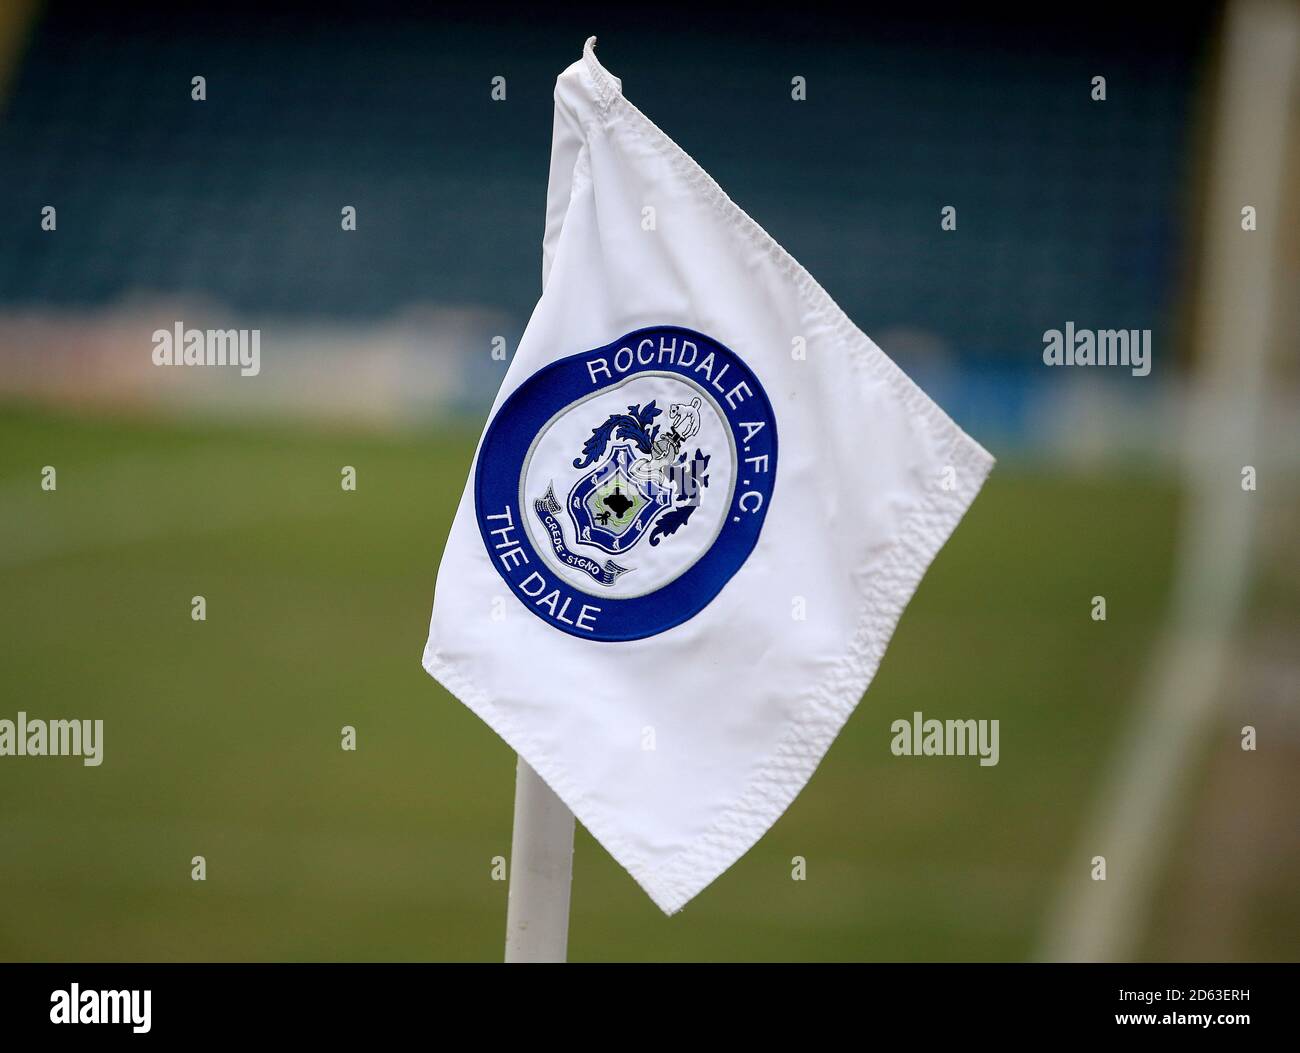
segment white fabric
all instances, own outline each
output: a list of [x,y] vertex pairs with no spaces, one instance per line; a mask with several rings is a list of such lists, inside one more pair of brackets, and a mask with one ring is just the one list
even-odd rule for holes
[[[495,400],[494,417],[510,394],[548,363],[607,345],[642,327],[675,325],[706,334],[742,356],[770,398],[780,444],[758,543],[738,571],[697,614],[663,631],[634,640],[596,640],[558,629],[511,592],[480,531],[472,471],[442,558],[424,666],[520,753],[666,913],[680,908],[752,846],[802,789],[873,677],[896,623],[926,569],[977,493],[994,463],[846,317],[808,273],[727,197],[702,169],[631,104],[594,56],[591,40],[582,59],[559,76],[543,257],[544,290]],[[695,559],[731,509],[719,502],[749,469],[726,455],[725,423],[711,404],[702,406],[695,442],[714,450],[714,473],[695,518],[658,548],[637,544],[634,572],[590,591],[657,588],[675,569],[649,560]],[[590,432],[566,419],[539,440],[522,484],[518,528],[544,547],[545,531],[529,507],[553,471],[569,471],[572,443]],[[680,404],[689,390],[675,378],[644,376],[629,384],[626,403]],[[654,230],[642,229],[646,207],[655,209]],[[794,354],[796,336],[806,341],[806,358]]]

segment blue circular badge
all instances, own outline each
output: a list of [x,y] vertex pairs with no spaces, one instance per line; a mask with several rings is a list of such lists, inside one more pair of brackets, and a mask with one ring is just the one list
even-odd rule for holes
[[759,380],[735,352],[707,336],[682,327],[662,326],[638,330],[602,347],[553,362],[529,377],[506,399],[488,427],[480,448],[475,479],[475,514],[491,561],[516,597],[537,616],[573,636],[602,641],[628,641],[652,636],[685,622],[707,606],[744,563],[757,542],[771,498],[776,473],[777,433],[772,407]]

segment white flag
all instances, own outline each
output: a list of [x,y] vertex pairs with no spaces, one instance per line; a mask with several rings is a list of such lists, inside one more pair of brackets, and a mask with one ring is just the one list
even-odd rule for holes
[[558,81],[543,260],[543,292],[498,393],[442,557],[424,666],[516,750],[666,912],[675,912],[751,847],[801,791],[873,677],[895,625],[923,574],[975,496],[994,463],[839,308],[809,274],[733,202],[689,156],[624,98],[620,85],[595,59],[593,41]]

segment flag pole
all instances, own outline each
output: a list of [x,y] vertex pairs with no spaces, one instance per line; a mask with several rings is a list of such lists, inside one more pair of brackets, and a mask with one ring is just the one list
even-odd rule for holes
[[510,861],[505,962],[562,962],[566,961],[574,831],[574,815],[520,755],[517,763],[514,820]]

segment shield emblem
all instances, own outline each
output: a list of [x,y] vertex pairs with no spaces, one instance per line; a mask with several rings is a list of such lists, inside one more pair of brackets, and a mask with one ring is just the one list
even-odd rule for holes
[[612,443],[605,459],[579,478],[570,491],[566,504],[579,543],[592,545],[610,554],[627,552],[648,532],[657,518],[673,506],[675,487],[661,476],[669,474],[649,469],[649,459],[636,452],[629,442]]

